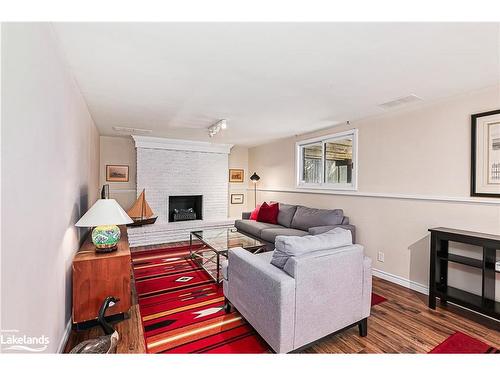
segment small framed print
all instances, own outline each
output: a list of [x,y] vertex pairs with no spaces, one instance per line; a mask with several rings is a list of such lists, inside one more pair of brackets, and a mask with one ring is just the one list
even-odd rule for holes
[[500,110],[496,110],[487,112],[471,115],[471,196],[488,197],[500,198]]
[[129,166],[127,165],[106,165],[106,181],[111,182],[128,182],[129,180]]
[[229,182],[244,182],[244,170],[242,169],[229,169]]
[[231,204],[243,204],[244,202],[244,194],[231,194]]

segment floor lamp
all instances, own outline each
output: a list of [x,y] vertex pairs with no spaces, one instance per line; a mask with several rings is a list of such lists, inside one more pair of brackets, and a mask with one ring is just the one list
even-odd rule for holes
[[257,175],[255,171],[250,178],[250,179],[254,184],[254,193],[255,203],[255,207],[257,206],[256,191],[256,186],[258,181],[260,180],[260,176]]

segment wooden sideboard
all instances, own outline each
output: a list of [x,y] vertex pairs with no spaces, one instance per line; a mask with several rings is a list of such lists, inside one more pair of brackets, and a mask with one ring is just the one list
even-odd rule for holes
[[127,313],[131,305],[131,256],[129,247],[126,227],[121,225],[121,238],[117,246],[117,250],[110,253],[96,253],[94,247],[89,236],[75,256],[72,263],[73,278],[73,305],[72,312],[73,322],[78,328],[89,324],[96,319],[100,307],[104,299],[108,296],[113,296],[121,300],[108,309],[106,316],[119,316]]

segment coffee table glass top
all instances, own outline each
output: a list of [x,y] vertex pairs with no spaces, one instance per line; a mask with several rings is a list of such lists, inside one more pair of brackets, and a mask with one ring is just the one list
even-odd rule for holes
[[224,252],[232,248],[240,247],[247,249],[259,248],[266,245],[264,243],[239,232],[238,232],[236,228],[218,228],[214,229],[210,229],[190,232],[195,237],[217,252]]

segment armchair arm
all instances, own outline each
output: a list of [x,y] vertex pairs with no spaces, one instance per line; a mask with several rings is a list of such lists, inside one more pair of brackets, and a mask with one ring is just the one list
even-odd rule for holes
[[242,219],[249,219],[251,215],[251,212],[242,212]]
[[229,262],[227,272],[228,279],[224,294],[234,306],[276,352],[288,352],[293,350],[293,343],[295,300],[295,280],[280,269],[270,264],[269,258],[253,254],[242,248],[230,249],[228,256]]
[[331,230],[335,228],[341,228],[346,229],[351,231],[352,237],[352,244],[356,243],[355,240],[355,227],[354,225],[346,224],[340,224],[338,225],[324,226],[310,227],[308,231],[310,235],[317,235]]

